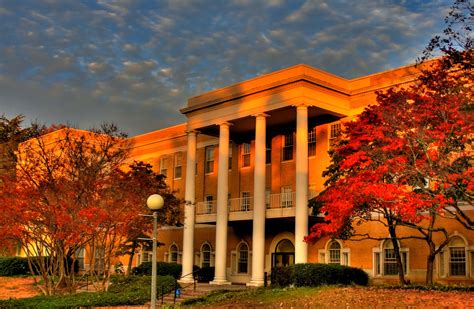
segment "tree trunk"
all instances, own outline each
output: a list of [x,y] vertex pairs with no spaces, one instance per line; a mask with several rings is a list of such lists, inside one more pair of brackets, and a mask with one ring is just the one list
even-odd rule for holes
[[137,241],[135,240],[132,241],[132,245],[131,252],[129,258],[128,265],[126,273],[127,276],[130,275],[131,267],[132,269],[133,260],[136,248],[137,248]]
[[433,283],[433,282],[434,262],[436,254],[430,252],[430,253],[427,258],[427,267],[426,280],[426,284],[428,285],[432,285]]
[[387,219],[390,237],[392,242],[396,259],[399,279],[400,284],[404,285],[408,284],[405,278],[403,265],[400,253],[400,248],[397,239],[395,227],[393,220]]

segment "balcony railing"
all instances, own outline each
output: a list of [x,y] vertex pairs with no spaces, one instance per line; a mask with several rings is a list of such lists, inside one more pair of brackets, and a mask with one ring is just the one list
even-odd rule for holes
[[244,212],[253,210],[253,203],[254,205],[253,197],[244,197],[242,198],[236,198],[230,199],[228,200],[228,204],[229,212]]
[[198,202],[196,205],[196,214],[199,215],[215,214],[216,213],[217,205],[217,201],[213,200],[214,201],[210,201]]
[[[287,192],[283,193],[271,194],[266,200],[266,209],[276,209],[291,208],[295,206],[296,194],[295,192]],[[254,201],[253,197],[243,197],[241,198],[234,198],[228,200],[228,207],[229,213],[240,212],[246,212],[254,210]],[[217,205],[217,200],[212,201],[198,202],[196,205],[196,215],[207,215],[216,213]],[[314,191],[308,191],[308,200],[318,195],[318,193]]]
[[266,208],[269,209],[286,208],[290,208],[294,206],[295,204],[295,199],[296,193],[294,192],[284,192],[286,193],[282,193],[272,194],[270,195],[270,199],[266,201]]

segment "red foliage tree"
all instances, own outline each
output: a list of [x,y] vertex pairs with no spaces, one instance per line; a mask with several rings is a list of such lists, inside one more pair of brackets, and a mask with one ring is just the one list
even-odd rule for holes
[[[436,223],[439,217],[456,220],[468,229],[474,229],[474,222],[463,206],[464,202],[472,205],[474,182],[473,128],[474,122],[472,92],[473,87],[472,64],[473,48],[458,49],[448,41],[464,37],[460,35],[455,37],[434,39],[430,45],[431,51],[438,48],[445,56],[426,65],[415,84],[405,89],[391,89],[385,93],[378,93],[376,105],[370,106],[354,121],[346,124],[344,136],[330,154],[332,164],[323,174],[329,177],[327,181],[328,188],[317,200],[322,204],[320,211],[325,214],[325,222],[314,226],[306,241],[313,241],[324,235],[347,238],[351,237],[374,238],[370,235],[357,235],[352,227],[353,222],[376,221],[387,227],[395,250],[401,283],[405,283],[398,245],[397,227],[402,226],[413,228],[417,233],[407,237],[423,239],[429,247],[429,254],[427,258],[427,283],[432,283],[434,258],[449,241],[447,231]],[[452,19],[472,24],[472,7],[465,6],[466,1],[456,1],[447,20],[448,26],[453,27]],[[444,240],[436,245],[433,237],[435,233],[442,233]],[[461,18],[460,9],[467,10],[467,18]],[[463,46],[471,46],[472,41],[466,39]],[[445,34],[460,33],[450,28]]]

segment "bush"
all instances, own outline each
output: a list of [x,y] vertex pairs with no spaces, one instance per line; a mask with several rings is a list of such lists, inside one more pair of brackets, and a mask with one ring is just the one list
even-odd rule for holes
[[209,282],[213,280],[215,275],[215,267],[204,267],[200,269],[196,272],[196,274],[195,279],[199,282]]
[[274,267],[271,273],[271,282],[272,286],[283,287],[291,285],[293,283],[292,280],[293,280],[292,275],[293,269],[289,267]]
[[[182,267],[180,264],[163,262],[157,262],[157,275],[164,276],[172,276],[176,279],[179,279],[181,275]],[[132,268],[132,275],[146,275],[151,276],[152,268],[152,262],[145,262],[136,267]]]
[[10,276],[25,275],[29,275],[30,273],[28,262],[27,258],[17,257],[0,257],[0,276]]
[[279,286],[285,286],[294,285],[299,287],[304,286],[314,286],[338,284],[348,285],[349,284],[368,285],[368,275],[361,269],[351,267],[338,265],[318,264],[304,263],[306,264],[297,264],[286,267],[275,268],[272,273],[271,279],[272,285]]
[[[38,296],[30,298],[5,300],[0,300],[0,308],[71,308],[105,306],[115,306],[142,305],[150,301],[150,293],[151,277],[147,276],[131,276],[115,275],[111,277],[111,284],[107,292],[95,292],[48,296]],[[174,289],[176,280],[171,276],[159,276],[157,279],[157,294],[159,297],[162,285],[164,291],[167,292]]]
[[38,296],[30,298],[20,299],[0,300],[0,308],[52,308],[89,308],[99,306],[142,305],[149,301],[149,295],[134,291],[129,291],[129,292],[120,294],[120,293],[99,292],[83,293],[49,296]]
[[[114,293],[126,293],[130,291],[141,291],[149,296],[151,284],[151,276],[143,276],[131,275],[127,276],[121,275],[115,275],[111,277],[111,284],[107,292]],[[157,276],[157,295],[160,295],[161,291],[165,293],[169,292],[175,288],[177,283],[175,278],[171,276]]]

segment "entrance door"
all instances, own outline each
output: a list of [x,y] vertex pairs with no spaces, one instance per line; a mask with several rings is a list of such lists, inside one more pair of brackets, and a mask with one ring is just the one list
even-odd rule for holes
[[272,253],[272,268],[277,267],[293,265],[294,263],[294,258],[295,254],[294,249],[295,251],[294,246],[290,240],[286,239],[280,241],[277,245],[274,253]]

